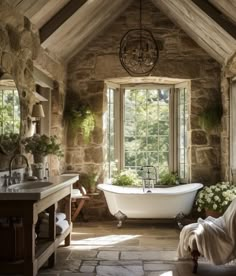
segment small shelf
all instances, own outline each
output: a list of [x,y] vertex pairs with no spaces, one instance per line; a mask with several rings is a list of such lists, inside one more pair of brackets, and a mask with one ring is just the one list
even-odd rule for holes
[[58,235],[54,241],[50,241],[47,239],[42,239],[38,240],[38,244],[36,246],[36,250],[35,259],[37,260],[37,264],[38,268],[39,269],[47,260],[55,251],[60,244],[70,233],[72,229],[72,223],[62,234]]

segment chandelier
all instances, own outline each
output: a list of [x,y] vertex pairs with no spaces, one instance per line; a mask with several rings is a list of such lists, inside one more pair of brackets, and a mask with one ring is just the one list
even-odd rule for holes
[[120,45],[119,57],[121,64],[128,73],[132,76],[143,76],[147,75],[152,71],[158,60],[159,54],[159,50],[156,42],[152,34],[149,30],[142,28],[142,0],[140,0],[139,28],[135,29],[132,29],[125,33],[121,40]]

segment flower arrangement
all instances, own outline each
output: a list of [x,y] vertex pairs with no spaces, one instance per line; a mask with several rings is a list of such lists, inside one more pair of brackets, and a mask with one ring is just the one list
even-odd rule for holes
[[197,208],[198,206],[197,210],[200,212],[205,209],[206,209],[219,212],[219,213],[223,213],[227,208],[230,204],[235,197],[236,199],[236,186],[232,185],[228,182],[220,182],[215,185],[212,185],[208,187],[204,187],[198,194],[196,202]]
[[118,173],[113,177],[112,182],[113,185],[124,186],[129,186],[133,185],[137,186],[137,185],[141,184],[141,182],[136,173],[130,169],[128,170],[123,170]]
[[60,146],[61,145],[56,142],[56,136],[52,136],[48,137],[47,135],[42,135],[34,134],[33,136],[29,137],[26,138],[22,140],[22,143],[25,147],[25,151],[34,155],[40,155],[45,156],[51,154],[61,157],[63,154]]

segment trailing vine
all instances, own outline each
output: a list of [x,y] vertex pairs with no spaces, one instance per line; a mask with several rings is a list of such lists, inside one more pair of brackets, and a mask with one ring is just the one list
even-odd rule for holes
[[217,102],[207,106],[203,112],[199,114],[199,122],[201,126],[202,127],[208,130],[210,130],[214,128],[218,128],[219,127],[221,123],[221,119],[223,114],[223,111],[221,102]]
[[65,110],[64,115],[68,123],[70,128],[74,133],[79,130],[81,129],[83,137],[85,143],[89,143],[91,136],[91,134],[95,127],[95,120],[94,115],[91,109],[88,104],[84,104],[80,102],[80,103],[76,105],[74,104],[70,104],[68,103]]

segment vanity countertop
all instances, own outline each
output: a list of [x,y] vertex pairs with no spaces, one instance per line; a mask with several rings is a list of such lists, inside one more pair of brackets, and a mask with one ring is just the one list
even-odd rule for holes
[[[61,189],[74,183],[79,179],[79,175],[77,174],[67,174],[69,175],[52,176],[50,177],[46,180],[42,180],[39,182],[51,182],[52,184],[46,187],[37,188],[35,184],[36,187],[32,189],[9,189],[6,187],[1,187],[0,190],[0,200],[39,200],[44,198]],[[32,180],[30,183],[34,183]]]

